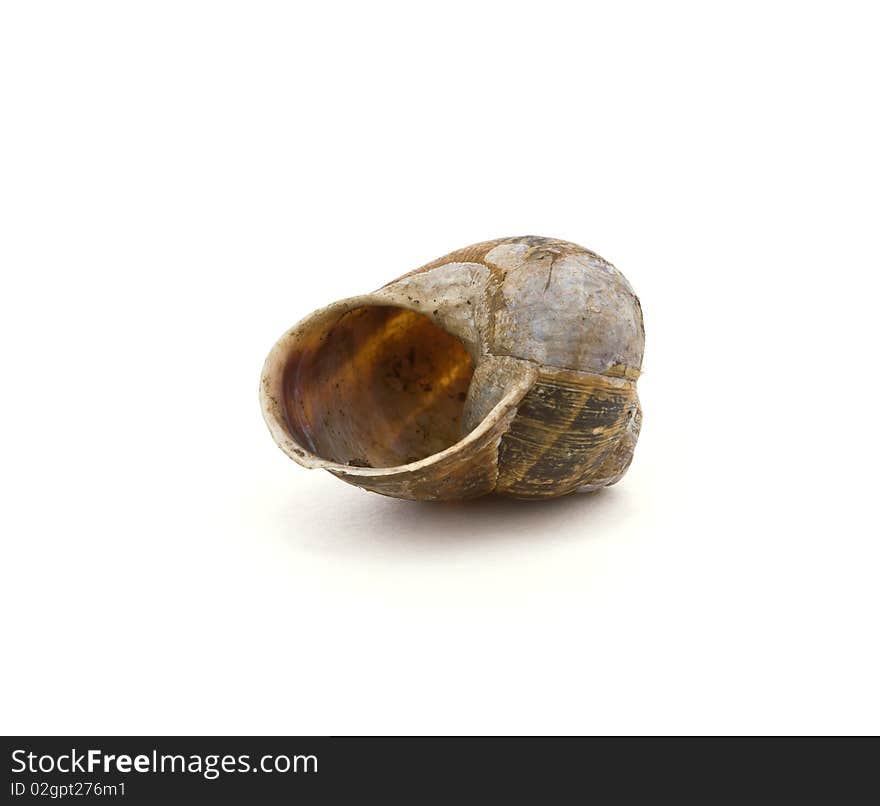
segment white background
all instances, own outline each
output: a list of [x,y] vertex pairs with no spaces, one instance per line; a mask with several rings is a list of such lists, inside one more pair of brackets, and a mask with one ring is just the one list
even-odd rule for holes
[[[237,3],[4,2],[0,16],[0,292],[2,509],[2,733],[788,733],[880,731],[877,482],[878,141],[876,9],[869,3]],[[630,474],[610,491],[543,504],[487,499],[463,505],[421,505],[374,496],[292,463],[274,446],[259,414],[257,387],[262,361],[275,339],[298,319],[333,300],[366,291],[455,248],[481,239],[537,233],[580,242],[618,265],[641,297],[647,327],[643,433]]]

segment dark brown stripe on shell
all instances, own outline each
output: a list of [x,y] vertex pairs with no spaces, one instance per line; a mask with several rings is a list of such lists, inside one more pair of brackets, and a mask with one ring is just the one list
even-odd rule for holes
[[598,479],[604,462],[623,436],[637,404],[635,383],[629,380],[567,370],[545,370],[520,405],[518,414],[500,445],[498,492],[515,497],[528,498],[553,497],[569,493]]

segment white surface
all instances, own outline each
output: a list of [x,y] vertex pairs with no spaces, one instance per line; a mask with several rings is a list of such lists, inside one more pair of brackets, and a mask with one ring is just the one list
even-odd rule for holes
[[[495,3],[398,4],[118,3],[5,3],[0,14],[0,232],[2,380],[2,732],[212,733],[880,732],[876,494],[878,143],[876,9],[856,3],[627,4]],[[647,331],[643,435],[630,474],[611,491],[542,505],[493,500],[433,507],[380,498],[292,464],[273,444],[257,410],[257,381],[264,356],[280,332],[320,305],[371,289],[447,251],[485,238],[530,233],[568,238],[595,250],[622,269],[642,299]]]

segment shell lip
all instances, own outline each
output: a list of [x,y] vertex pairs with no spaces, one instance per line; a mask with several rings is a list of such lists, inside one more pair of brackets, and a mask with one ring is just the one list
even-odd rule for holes
[[392,305],[424,314],[418,306],[390,302],[379,294],[368,294],[340,300],[312,313],[286,332],[274,345],[264,364],[259,393],[261,412],[274,440],[285,454],[302,466],[311,469],[318,468],[352,477],[369,477],[390,476],[415,472],[439,463],[479,440],[511,409],[518,405],[532,386],[537,375],[537,368],[515,380],[499,401],[474,428],[459,440],[441,451],[407,464],[384,467],[367,467],[338,463],[319,456],[292,436],[283,404],[282,378],[286,357],[295,345],[303,328],[325,321],[330,327],[349,310],[368,305]]
[[415,472],[436,464],[466,448],[469,444],[480,440],[506,412],[518,405],[531,386],[531,381],[522,380],[515,384],[477,426],[460,440],[443,450],[408,464],[385,467],[366,467],[338,463],[321,458],[292,439],[285,426],[280,425],[264,405],[263,410],[264,417],[276,441],[284,452],[297,463],[309,469],[319,468],[349,476],[368,477],[389,476]]

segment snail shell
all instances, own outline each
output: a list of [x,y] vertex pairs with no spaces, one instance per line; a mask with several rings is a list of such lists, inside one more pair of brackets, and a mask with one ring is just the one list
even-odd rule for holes
[[484,242],[461,249],[401,277],[373,293],[339,301],[306,317],[275,344],[265,363],[261,386],[261,406],[271,433],[284,452],[304,467],[324,468],[342,480],[384,495],[415,500],[455,500],[494,492],[525,499],[549,498],[611,485],[628,469],[640,430],[641,412],[636,392],[645,344],[640,302],[622,274],[595,253],[565,241],[529,236]]

